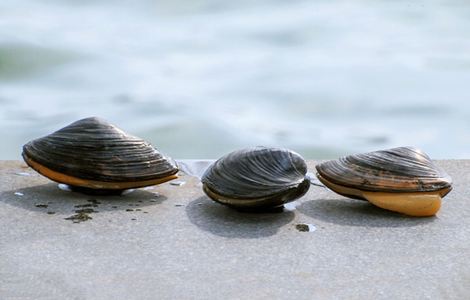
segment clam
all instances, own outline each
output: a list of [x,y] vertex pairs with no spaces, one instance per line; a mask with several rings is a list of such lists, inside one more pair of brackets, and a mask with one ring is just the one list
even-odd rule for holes
[[310,187],[310,181],[306,178],[307,168],[305,161],[300,155],[289,150],[276,148],[256,147],[234,151],[220,158],[207,169],[202,178],[204,192],[212,199],[218,202],[237,209],[260,210],[281,207],[285,203],[292,201],[304,195]]
[[440,208],[442,199],[452,188],[451,178],[444,171],[437,167],[425,153],[418,149],[410,147],[400,147],[391,149],[347,156],[339,159],[325,162],[316,166],[318,178],[329,188],[339,194],[353,198],[367,200],[378,207],[412,216],[431,216],[436,214]]
[[117,193],[123,190],[157,184],[177,178],[178,169],[175,163],[161,154],[147,142],[137,137],[128,134],[115,126],[100,118],[92,117],[77,121],[47,136],[33,140],[24,145],[22,155],[26,163],[36,171],[54,181],[67,184],[76,190],[93,193]]

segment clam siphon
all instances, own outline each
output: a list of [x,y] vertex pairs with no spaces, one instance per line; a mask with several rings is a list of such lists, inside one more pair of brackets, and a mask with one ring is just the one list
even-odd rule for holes
[[22,155],[26,163],[36,171],[54,181],[67,184],[77,191],[93,193],[118,193],[123,190],[157,184],[177,178],[178,168],[174,162],[160,153],[149,143],[137,137],[128,134],[115,126],[100,118],[92,117],[77,121],[47,136],[33,140],[24,145]]
[[327,187],[339,194],[356,199],[364,199],[381,208],[413,216],[431,216],[436,214],[440,208],[442,198],[449,193],[452,188],[452,181],[449,175],[435,165],[423,151],[410,147],[400,147],[391,149],[347,156],[339,159],[325,162],[316,166],[317,176]]
[[219,159],[208,168],[202,177],[203,190],[213,200],[228,206],[239,209],[252,210],[261,210],[279,207],[304,195],[310,187],[310,181],[306,178],[307,166],[303,158],[295,152],[285,149],[261,147],[255,147],[232,152]]

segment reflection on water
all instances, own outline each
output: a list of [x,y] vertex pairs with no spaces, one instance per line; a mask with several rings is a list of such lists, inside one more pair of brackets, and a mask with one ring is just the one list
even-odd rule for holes
[[470,107],[467,103],[470,88],[470,2],[464,1],[316,1],[226,1],[204,0],[150,1],[112,1],[5,0],[0,2],[0,132],[4,142],[0,150],[0,159],[20,158],[21,145],[30,139],[44,135],[82,117],[101,116],[125,129],[150,141],[168,155],[180,158],[215,158],[237,147],[259,145],[288,146],[309,158],[335,157],[343,154],[403,145],[414,145],[422,148],[435,158],[465,158],[470,156]]

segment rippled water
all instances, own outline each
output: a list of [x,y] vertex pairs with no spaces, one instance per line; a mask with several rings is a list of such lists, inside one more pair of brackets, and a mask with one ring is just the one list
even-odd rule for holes
[[0,110],[1,159],[18,159],[24,142],[60,128],[82,117],[101,116],[130,132],[151,141],[157,148],[176,158],[214,158],[237,147],[260,145],[287,146],[310,158],[327,158],[349,153],[403,145],[414,145],[422,148],[434,158],[469,158],[470,151],[470,1],[339,1],[229,1],[197,0],[149,1],[117,1],[1,0],[0,5]]

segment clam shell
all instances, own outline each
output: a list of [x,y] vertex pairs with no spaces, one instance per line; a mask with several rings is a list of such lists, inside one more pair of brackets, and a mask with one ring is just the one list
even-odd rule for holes
[[421,192],[446,191],[444,195],[450,191],[452,182],[450,177],[444,171],[437,167],[425,153],[418,149],[410,147],[399,147],[397,148],[347,156],[339,159],[325,162],[316,166],[317,174],[320,180],[325,179],[330,182],[340,186],[347,187],[364,191],[385,192]]
[[100,118],[93,117],[77,121],[49,135],[29,142],[23,146],[23,157],[27,164],[40,173],[55,181],[79,187],[94,189],[119,190],[139,187],[155,184],[176,178],[178,169],[175,163],[161,154],[147,142],[137,137],[128,134],[115,126]]
[[249,208],[253,209],[277,207],[301,197],[308,191],[311,182],[306,178],[307,166],[303,158],[298,154],[289,150],[275,148],[257,147],[235,151],[224,156],[211,165],[206,171],[202,178],[203,188],[206,194],[214,200],[223,204],[237,208]]

